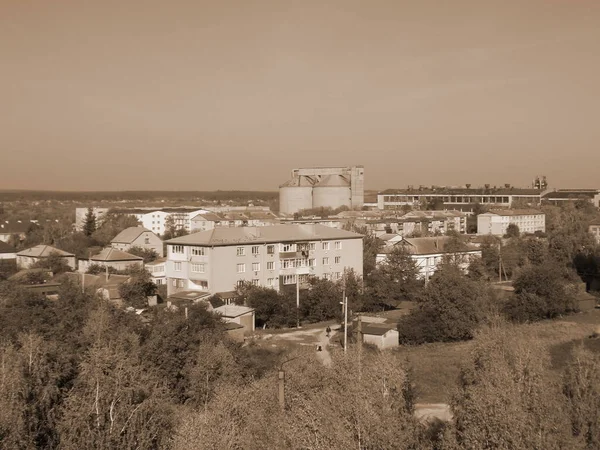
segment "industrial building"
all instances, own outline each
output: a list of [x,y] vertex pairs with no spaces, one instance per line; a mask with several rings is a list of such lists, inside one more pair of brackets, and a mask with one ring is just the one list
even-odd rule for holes
[[301,210],[323,207],[329,207],[334,209],[345,206],[351,209],[362,208],[364,201],[364,166],[354,166],[352,167],[305,168],[293,169],[290,179],[279,187],[280,213],[285,214],[293,214]]

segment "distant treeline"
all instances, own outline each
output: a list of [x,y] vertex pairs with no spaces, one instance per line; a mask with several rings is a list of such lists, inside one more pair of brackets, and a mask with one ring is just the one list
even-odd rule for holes
[[255,200],[272,201],[278,198],[278,192],[260,191],[139,191],[93,191],[87,192],[65,191],[31,191],[8,190],[0,192],[0,201],[8,202],[15,201],[39,201],[48,200],[89,202],[102,200],[106,201],[149,200],[159,199],[180,200],[187,200],[200,199],[210,201],[248,201]]

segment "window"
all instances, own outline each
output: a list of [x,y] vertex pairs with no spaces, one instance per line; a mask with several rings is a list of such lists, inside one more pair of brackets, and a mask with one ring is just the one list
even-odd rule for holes
[[204,273],[205,271],[205,265],[203,264],[198,264],[194,263],[192,264],[191,265],[191,271],[197,273]]
[[341,256],[336,256],[335,259],[335,264],[340,264],[341,262]]
[[192,247],[191,252],[193,256],[204,256],[205,254],[205,249],[202,247]]
[[176,280],[177,282],[177,287],[179,288],[183,288],[184,286],[184,280],[182,279],[178,279]]
[[316,263],[315,259],[313,258],[312,258],[308,260],[309,267],[315,267]]
[[335,244],[335,249],[337,250],[341,250],[342,248],[342,242],[340,241],[336,241]]
[[259,255],[259,251],[260,247],[258,246],[252,246],[252,255]]
[[174,262],[174,270],[177,271],[181,271],[182,267],[182,266],[181,262]]
[[316,243],[312,242],[313,243],[309,243],[309,250],[313,251],[316,250]]
[[244,273],[245,271],[245,264],[241,263],[243,264],[237,264],[237,273]]
[[170,247],[172,248],[171,249],[172,253],[176,253],[183,254],[184,252],[184,246],[180,245],[174,245]]
[[273,278],[268,278],[267,281],[267,286],[272,287],[275,285],[275,279]]
[[296,244],[291,243],[287,243],[285,244],[281,244],[282,253],[283,252],[291,252],[296,251]]
[[322,250],[329,250],[330,248],[330,243],[328,242],[322,242]]
[[283,283],[284,285],[295,284],[296,282],[296,275],[284,275],[283,278]]
[[342,279],[341,278],[341,273],[339,272],[335,272],[333,275],[333,279],[336,280]]
[[275,252],[275,246],[273,245],[267,245],[267,254],[274,254]]
[[146,245],[150,244],[150,238],[148,237],[145,238],[145,243]]
[[245,283],[244,280],[238,280],[237,282],[237,286],[238,288],[243,287],[244,283]]
[[208,281],[200,280],[196,281],[194,281],[194,284],[198,285],[202,290],[208,290]]
[[260,271],[260,263],[252,263],[252,271],[256,272]]
[[257,286],[261,285],[260,284],[260,280],[258,279],[253,279],[252,281],[252,285]]
[[245,256],[245,248],[243,247],[237,247],[237,256]]
[[322,262],[323,265],[329,265],[329,258],[327,257],[323,257]]
[[268,261],[267,264],[267,270],[274,270],[274,262],[272,261]]
[[326,280],[332,280],[332,275],[329,273],[325,273],[323,278]]

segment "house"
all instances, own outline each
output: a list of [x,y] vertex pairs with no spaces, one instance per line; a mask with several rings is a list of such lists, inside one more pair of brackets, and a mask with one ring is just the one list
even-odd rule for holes
[[23,222],[19,221],[15,222],[8,222],[8,221],[0,223],[0,241],[7,243],[14,236],[20,241],[24,240],[28,231],[34,226],[36,226],[31,223]]
[[17,253],[17,266],[20,268],[29,268],[38,262],[46,259],[51,255],[56,255],[64,259],[71,269],[76,269],[76,260],[75,255],[55,248],[48,245],[39,245],[23,250]]
[[160,258],[145,264],[145,269],[151,274],[152,282],[158,285],[162,285],[166,284],[166,270],[167,258]]
[[15,282],[30,292],[37,293],[47,296],[56,295],[62,283],[58,280],[54,279],[53,274],[50,270],[42,268],[31,268],[29,269],[23,269],[8,278],[11,281]]
[[596,221],[592,221],[588,227],[588,232],[593,235],[596,241],[596,242],[600,243],[600,220],[594,220]]
[[198,214],[191,219],[191,231],[196,232],[210,230],[222,225],[220,224],[224,219],[217,214],[212,212],[204,212],[199,214]]
[[399,334],[396,327],[396,324],[382,323],[363,323],[361,326],[361,332],[363,339],[363,343],[377,346],[381,350],[389,348],[399,347]]
[[17,271],[16,258],[17,250],[13,247],[2,241],[0,241],[0,276],[3,275],[5,276],[13,273]]
[[230,291],[243,282],[278,289],[305,283],[310,275],[335,280],[340,279],[345,269],[353,269],[357,274],[362,275],[362,235],[319,225],[275,225],[259,227],[222,227],[172,239],[166,242],[168,247],[167,264],[167,283],[169,295],[182,290],[209,291],[213,293]]
[[384,233],[386,234],[379,235],[378,238],[382,241],[384,246],[392,246],[399,242],[403,240],[403,238],[401,235],[394,233]]
[[109,247],[104,249],[98,254],[93,256],[87,261],[80,261],[79,271],[87,271],[90,265],[95,264],[105,267],[109,267],[115,270],[120,271],[126,270],[132,266],[137,266],[143,268],[144,266],[143,258],[138,256]]
[[252,333],[255,329],[255,310],[249,307],[238,305],[230,304],[228,305],[223,305],[213,309],[213,311],[221,316],[225,322],[234,323],[238,324],[244,327],[244,333]]
[[142,227],[129,227],[118,234],[111,242],[111,247],[125,252],[129,251],[132,247],[137,247],[149,250],[154,250],[159,257],[163,257],[163,242],[154,232]]
[[518,226],[520,232],[525,233],[545,232],[545,214],[541,211],[533,209],[493,209],[485,213],[477,215],[477,234],[484,235],[488,234],[502,236],[506,234],[508,226],[512,224]]
[[420,277],[427,281],[437,269],[444,256],[452,256],[463,270],[467,270],[470,261],[474,258],[481,257],[481,250],[476,246],[472,244],[461,244],[459,251],[455,248],[450,249],[446,248],[453,238],[446,236],[438,237],[410,238],[405,238],[400,242],[391,247],[386,247],[377,255],[376,260],[377,264],[385,263],[388,254],[395,246],[403,246],[407,251],[415,262],[419,272]]

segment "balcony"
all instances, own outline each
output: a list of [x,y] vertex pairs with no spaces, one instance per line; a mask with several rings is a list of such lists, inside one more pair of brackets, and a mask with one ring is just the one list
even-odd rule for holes
[[303,250],[305,251],[284,252],[280,252],[279,254],[279,258],[282,259],[305,258],[307,258],[312,255],[313,252],[308,250]]

